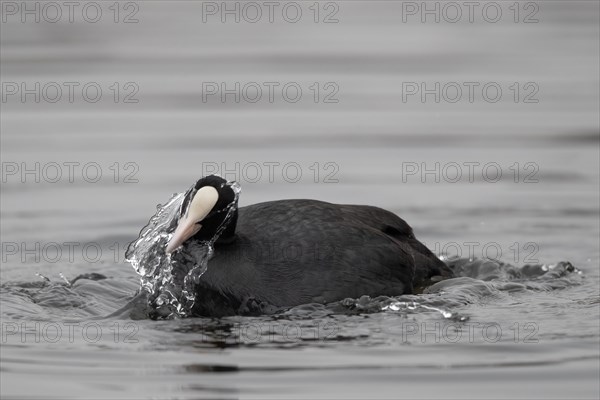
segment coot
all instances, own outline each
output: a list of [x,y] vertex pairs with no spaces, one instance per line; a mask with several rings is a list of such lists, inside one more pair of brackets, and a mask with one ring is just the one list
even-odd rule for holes
[[192,314],[202,316],[219,316],[239,314],[259,314],[308,303],[328,303],[364,295],[375,296],[381,295],[394,296],[414,293],[428,284],[452,276],[451,270],[415,237],[410,226],[394,213],[372,206],[335,204],[314,200],[282,200],[260,203],[238,209],[237,196],[230,182],[216,175],[201,178],[184,198],[172,235],[165,251],[176,261],[185,262],[186,245],[192,243],[206,243],[215,247],[207,269],[196,284]]

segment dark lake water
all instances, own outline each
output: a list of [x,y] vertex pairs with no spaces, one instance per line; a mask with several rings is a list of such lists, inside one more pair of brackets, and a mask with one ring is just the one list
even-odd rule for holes
[[[440,14],[440,22],[421,22],[420,2],[352,1],[318,3],[317,24],[313,2],[297,2],[303,17],[293,24],[275,10],[272,23],[264,19],[251,23],[254,14],[240,14],[240,22],[221,22],[220,2],[120,2],[116,24],[113,2],[98,2],[104,14],[97,23],[87,22],[76,8],[73,24],[63,18],[57,22],[21,20],[20,9],[3,9],[1,31],[2,262],[0,292],[2,398],[520,398],[598,398],[600,365],[600,155],[598,125],[599,13],[598,2],[519,2],[517,21],[510,2],[498,2],[503,16],[493,24],[476,11],[473,23],[463,19],[451,24],[452,14]],[[306,305],[269,317],[194,318],[160,321],[133,318],[121,310],[139,289],[139,277],[124,259],[125,249],[160,205],[204,174],[217,172],[242,184],[240,206],[282,198],[311,198],[340,203],[373,204],[396,212],[414,228],[417,237],[438,255],[497,259],[519,267],[535,263],[540,269],[517,278],[492,265],[434,287],[429,293],[398,298],[350,299],[333,307]],[[108,277],[64,282],[91,272]],[[97,103],[83,86],[103,91]],[[301,99],[279,88],[302,88]],[[474,100],[468,100],[468,82],[474,82]],[[222,86],[234,92],[221,100]],[[495,101],[492,93],[498,86],[503,94]],[[453,103],[457,86],[464,95]],[[421,85],[435,93],[421,96]],[[259,87],[264,97],[253,103]],[[275,89],[269,101],[269,81]]]

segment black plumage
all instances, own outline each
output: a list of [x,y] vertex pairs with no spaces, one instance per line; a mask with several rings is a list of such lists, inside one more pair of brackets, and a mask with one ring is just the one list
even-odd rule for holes
[[[205,316],[218,316],[234,314],[258,314],[307,303],[328,303],[351,297],[387,295],[391,296],[414,293],[416,288],[424,286],[434,277],[448,278],[452,274],[448,267],[415,238],[411,228],[403,219],[388,211],[372,206],[342,205],[313,200],[279,200],[239,208],[214,246],[214,254],[197,286],[193,314]],[[206,240],[218,227],[226,213],[212,211],[202,224],[202,229],[189,241]],[[218,189],[219,198],[232,199],[230,188],[221,177],[202,178],[196,186],[210,185]],[[213,211],[221,211],[224,203],[216,203]],[[238,207],[234,201],[230,206]]]

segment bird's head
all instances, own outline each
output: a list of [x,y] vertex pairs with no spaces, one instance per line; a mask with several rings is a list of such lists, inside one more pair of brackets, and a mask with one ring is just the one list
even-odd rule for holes
[[197,181],[195,185],[188,190],[184,197],[179,213],[177,225],[165,251],[171,253],[180,247],[187,241],[192,238],[203,241],[214,242],[220,237],[232,237],[235,233],[235,228],[237,220],[237,201],[240,190],[237,182],[229,182],[217,175],[210,175]]

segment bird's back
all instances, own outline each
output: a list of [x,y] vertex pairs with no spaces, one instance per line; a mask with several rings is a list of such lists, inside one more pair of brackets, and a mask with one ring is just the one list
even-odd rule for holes
[[282,200],[256,204],[239,209],[235,240],[231,244],[216,245],[215,255],[209,262],[207,271],[202,277],[199,291],[204,291],[209,301],[221,301],[236,314],[238,304],[243,305],[249,301],[278,308],[313,302],[325,303],[363,295],[398,295],[412,292],[415,285],[433,275],[449,276],[448,268],[415,238],[409,225],[395,214],[373,206],[341,205],[312,200]]

